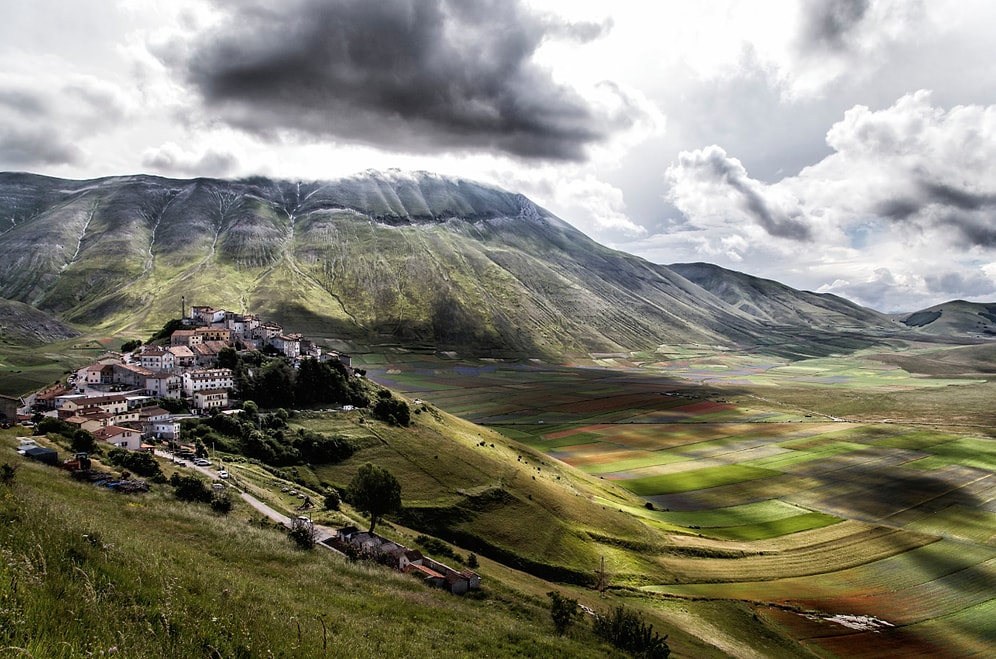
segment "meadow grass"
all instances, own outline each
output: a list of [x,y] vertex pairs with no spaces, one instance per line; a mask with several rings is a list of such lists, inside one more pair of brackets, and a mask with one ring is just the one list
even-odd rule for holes
[[640,496],[650,496],[707,489],[720,486],[767,478],[779,474],[777,471],[741,465],[724,465],[665,475],[619,481],[620,485]]
[[0,487],[0,604],[0,653],[4,656],[73,657],[100,653],[127,656],[339,656],[362,657],[405,656],[611,656],[614,652],[582,629],[565,637],[554,636],[544,599],[515,592],[496,580],[487,581],[482,596],[459,598],[379,566],[351,562],[320,550],[302,552],[277,528],[252,522],[253,515],[240,505],[227,517],[217,516],[204,506],[179,503],[160,490],[133,497],[73,481],[68,474],[40,464],[21,461],[12,487]]

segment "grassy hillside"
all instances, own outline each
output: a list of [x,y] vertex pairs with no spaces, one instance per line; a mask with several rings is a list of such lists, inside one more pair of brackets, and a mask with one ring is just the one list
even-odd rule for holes
[[[229,516],[216,515],[207,506],[176,502],[164,486],[154,486],[149,494],[130,496],[74,481],[67,473],[15,456],[11,431],[0,431],[0,463],[17,465],[13,486],[0,485],[0,539],[4,560],[0,566],[0,656],[69,657],[103,653],[125,656],[435,656],[626,657],[594,636],[584,619],[562,637],[555,636],[546,593],[554,589],[604,613],[620,605],[639,612],[659,633],[667,633],[675,656],[754,656],[757,648],[772,657],[798,657],[801,648],[756,620],[747,605],[635,597],[627,590],[606,593],[545,581],[479,555],[483,590],[475,596],[455,597],[382,567],[352,562],[322,550],[301,551],[276,527],[239,502]],[[227,461],[235,482],[290,515],[298,499],[287,501],[279,479],[247,462]],[[411,496],[440,499],[449,488],[438,482],[429,486],[414,476],[419,470],[396,460],[392,465],[404,485],[406,506]],[[388,521],[380,531],[413,547],[416,531]],[[350,521],[342,513],[316,512],[316,522],[341,524]],[[473,467],[452,467],[469,479],[480,476]],[[502,523],[522,527],[522,517]],[[541,489],[522,488],[526,496]],[[422,481],[433,481],[426,469]]]
[[[737,308],[669,269],[601,246],[522,196],[465,181],[420,174],[371,172],[335,182],[180,180],[143,176],[71,181],[21,174],[0,174],[0,214],[12,217],[12,227],[0,234],[0,296],[28,304],[67,322],[103,334],[147,334],[178,314],[181,300],[263,315],[316,338],[334,338],[368,344],[399,342],[479,355],[560,358],[566,354],[651,350],[664,343],[697,343],[730,347],[802,343],[819,349],[825,337],[786,338],[793,328],[811,330],[805,309],[775,331],[767,319]],[[835,319],[848,318],[843,326],[875,327],[866,310],[839,304]],[[793,304],[790,288],[784,291],[783,304]]]
[[[603,656],[610,651],[589,634],[555,637],[542,598],[517,593],[494,580],[481,598],[457,598],[384,568],[346,561],[321,550],[301,552],[278,529],[250,522],[251,514],[241,507],[227,517],[216,516],[207,507],[175,502],[163,492],[131,497],[72,481],[66,473],[31,462],[20,462],[13,488],[0,486],[0,541],[4,559],[0,567],[0,655],[64,657],[118,653],[122,656],[281,656],[302,657],[463,656],[485,652],[493,656]],[[5,461],[13,454],[6,439],[3,449]]]
[[996,337],[996,303],[975,303],[955,300],[912,313],[897,315],[898,321],[920,333],[933,335],[986,338]]
[[796,290],[778,282],[748,275],[705,263],[670,264],[671,269],[707,290],[732,306],[766,323],[777,325],[798,325],[831,329],[883,327],[887,328],[895,324],[888,315],[864,308],[839,296]]

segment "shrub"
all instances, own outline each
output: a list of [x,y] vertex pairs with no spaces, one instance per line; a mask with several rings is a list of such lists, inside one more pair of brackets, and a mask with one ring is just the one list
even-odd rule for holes
[[315,544],[316,538],[316,532],[312,524],[295,524],[293,528],[288,532],[289,537],[293,540],[298,547],[304,550],[311,550]]
[[232,499],[228,492],[223,491],[221,492],[214,492],[211,497],[210,503],[211,509],[222,515],[227,515],[232,509],[234,504]]
[[338,492],[333,489],[327,490],[324,500],[324,506],[325,510],[332,510],[336,511],[340,510],[341,499]]
[[595,634],[611,643],[618,648],[638,657],[646,659],[666,659],[670,654],[670,649],[666,642],[667,636],[661,637],[653,631],[652,625],[647,625],[638,614],[619,606],[610,614],[596,614],[593,629]]
[[559,592],[551,591],[546,594],[551,600],[551,607],[550,612],[557,634],[562,636],[567,630],[582,613],[577,600],[562,596]]
[[182,476],[174,473],[169,482],[174,489],[174,494],[176,498],[184,501],[198,502],[207,503],[211,501],[212,494],[202,479],[192,475]]
[[151,453],[130,451],[120,448],[113,448],[108,453],[108,460],[113,464],[141,476],[152,478],[162,473],[158,462]]
[[0,484],[9,487],[13,485],[18,467],[18,465],[12,465],[8,463],[4,463],[3,465],[0,465]]

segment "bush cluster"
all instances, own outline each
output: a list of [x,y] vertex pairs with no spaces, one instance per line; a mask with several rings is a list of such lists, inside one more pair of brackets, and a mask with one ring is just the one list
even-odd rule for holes
[[140,476],[151,478],[162,475],[159,463],[151,453],[136,451],[131,451],[120,448],[113,448],[108,452],[107,457],[108,461],[117,466]]
[[653,625],[647,625],[637,613],[619,606],[609,614],[596,613],[593,628],[594,633],[612,644],[616,647],[642,659],[666,659],[670,654],[670,649],[666,642],[667,636],[662,637],[653,631]]
[[292,430],[287,423],[289,415],[283,408],[271,413],[258,414],[258,406],[248,400],[242,413],[235,415],[219,415],[186,422],[186,430],[203,443],[214,443],[215,447],[228,452],[237,453],[272,466],[285,466],[307,464],[332,464],[340,462],[353,454],[354,448],[346,438],[303,429]]
[[378,392],[378,400],[373,409],[374,416],[393,425],[408,426],[410,423],[410,409],[406,402],[393,398],[389,390],[382,390]]
[[264,408],[293,407],[306,407],[323,404],[342,404],[364,407],[370,404],[362,380],[352,377],[345,365],[336,360],[322,362],[312,359],[302,359],[296,370],[284,356],[268,356],[260,352],[242,355],[230,348],[225,348],[219,356],[219,366],[232,369],[239,394],[244,400],[253,400]]

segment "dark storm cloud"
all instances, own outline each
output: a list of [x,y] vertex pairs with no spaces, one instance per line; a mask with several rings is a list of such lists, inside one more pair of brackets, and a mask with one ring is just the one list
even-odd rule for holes
[[75,164],[81,161],[83,155],[78,148],[67,139],[53,130],[35,127],[0,127],[0,162],[4,168],[31,168],[43,165]]
[[996,195],[972,192],[943,183],[928,181],[918,181],[915,195],[881,201],[872,208],[878,216],[895,221],[908,221],[916,219],[922,222],[934,221],[955,231],[960,242],[968,246],[996,247],[996,225],[992,220],[996,206]]
[[870,0],[805,0],[800,3],[803,17],[798,43],[802,51],[841,51],[847,48],[850,34],[863,20],[870,6]]
[[767,201],[754,186],[739,163],[725,157],[725,153],[718,149],[707,151],[705,164],[709,172],[714,179],[725,183],[740,194],[743,207],[769,234],[773,236],[803,241],[811,239],[811,229],[800,220],[788,216],[770,207]]
[[987,296],[996,293],[996,287],[991,279],[983,273],[975,271],[967,273],[951,272],[942,274],[925,276],[924,280],[930,293],[941,294],[949,299]]
[[934,203],[964,211],[974,211],[996,207],[996,195],[974,193],[941,183],[929,182],[923,182],[921,186],[927,203]]
[[183,153],[177,148],[164,147],[157,150],[148,152],[142,157],[142,165],[146,168],[163,174],[179,176],[205,176],[224,177],[232,173],[238,165],[236,158],[230,153],[210,150],[198,156],[190,156]]
[[304,0],[276,3],[260,0],[246,5],[217,4],[228,15],[220,28],[193,45],[185,62],[186,76],[203,97],[205,104],[226,122],[269,138],[288,130],[300,135],[335,138],[401,150],[496,149],[522,157],[567,160],[583,160],[586,146],[604,140],[613,129],[626,127],[636,119],[630,114],[606,120],[575,91],[558,83],[531,60],[545,38],[556,37],[585,41],[599,37],[610,25],[556,23],[507,0]]
[[41,92],[10,85],[0,86],[0,167],[31,168],[45,165],[74,164],[79,162],[82,154],[77,146],[66,136],[63,124],[54,114],[54,103]]

